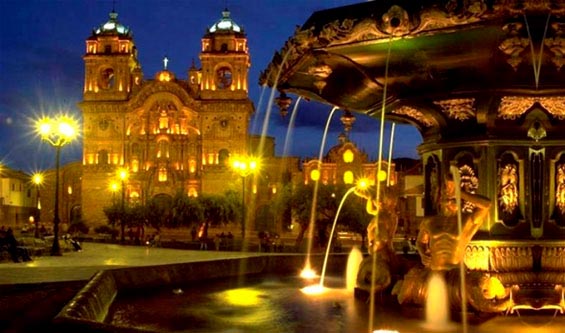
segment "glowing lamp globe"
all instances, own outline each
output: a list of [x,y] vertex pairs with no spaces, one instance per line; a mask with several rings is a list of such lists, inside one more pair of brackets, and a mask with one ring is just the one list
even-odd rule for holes
[[347,149],[343,154],[343,160],[345,163],[349,163],[353,162],[354,158],[354,156],[353,152],[349,149]]
[[378,173],[377,177],[379,181],[385,181],[387,179],[387,175],[386,171],[382,170],[381,169]]
[[357,181],[356,186],[359,190],[366,190],[369,186],[369,180],[365,178],[362,178]]
[[320,171],[317,169],[315,169],[310,172],[310,178],[314,181],[318,181],[320,178]]
[[353,184],[354,180],[354,177],[353,172],[348,170],[349,171],[345,171],[343,176],[343,180],[345,184]]

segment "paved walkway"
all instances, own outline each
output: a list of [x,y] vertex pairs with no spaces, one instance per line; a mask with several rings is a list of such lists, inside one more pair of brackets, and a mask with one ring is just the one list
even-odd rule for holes
[[158,248],[149,248],[142,246],[125,246],[112,244],[90,243],[82,243],[83,250],[79,252],[65,252],[63,256],[57,257],[48,256],[34,257],[32,262],[20,263],[4,262],[0,263],[0,285],[27,284],[31,283],[87,280],[100,270],[105,269],[132,266],[144,266],[213,260],[215,259],[248,257],[256,255],[256,253],[209,251],[181,250]]

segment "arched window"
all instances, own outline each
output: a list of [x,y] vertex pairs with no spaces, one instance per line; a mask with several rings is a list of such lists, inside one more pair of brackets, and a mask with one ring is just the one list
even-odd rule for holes
[[115,77],[114,70],[111,68],[104,68],[100,73],[100,79],[99,83],[100,88],[105,89],[110,89],[114,87]]

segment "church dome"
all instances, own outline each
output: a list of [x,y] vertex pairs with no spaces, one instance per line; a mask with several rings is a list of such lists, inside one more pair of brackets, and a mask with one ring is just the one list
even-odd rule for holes
[[243,29],[236,23],[230,18],[230,11],[226,8],[222,13],[222,18],[213,25],[208,30],[209,33],[224,32],[231,32],[242,33]]
[[110,35],[129,36],[132,34],[129,28],[119,23],[117,19],[118,15],[114,10],[109,15],[109,20],[105,23],[100,26],[93,31],[93,35]]

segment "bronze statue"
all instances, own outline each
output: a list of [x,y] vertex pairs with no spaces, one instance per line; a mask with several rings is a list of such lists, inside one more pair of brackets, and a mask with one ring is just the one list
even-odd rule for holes
[[397,265],[393,245],[393,238],[396,232],[397,225],[396,210],[396,197],[392,192],[392,188],[386,188],[381,191],[382,194],[378,203],[375,197],[371,192],[356,190],[355,194],[367,200],[366,205],[366,209],[368,213],[374,216],[367,228],[368,251],[372,255],[362,260],[357,277],[357,286],[362,289],[371,290],[371,284],[373,264],[373,259],[376,264],[375,291],[381,291],[388,287],[392,281],[392,277],[391,272],[394,271]]
[[[455,182],[451,179],[446,179],[441,197],[441,208],[438,215],[428,217],[422,221],[416,244],[423,266],[414,267],[395,285],[393,292],[397,297],[400,303],[408,303],[423,304],[426,298],[427,290],[426,282],[431,272],[436,271],[444,272],[452,299],[456,299],[458,294],[458,277],[459,271],[452,269],[458,267],[465,255],[465,249],[488,215],[491,202],[488,198],[461,190],[461,207],[463,207],[463,200],[475,207],[472,212],[465,212],[462,208],[461,233],[459,232],[458,217],[458,209],[455,194]],[[472,293],[468,293],[472,304],[481,304],[491,301],[495,296]],[[499,309],[506,305],[503,294],[496,297],[501,299],[494,308]],[[470,279],[475,282],[483,278]]]
[[428,217],[422,221],[416,244],[416,247],[420,255],[423,265],[434,271],[448,270],[457,266],[463,258],[465,253],[465,248],[482,224],[488,214],[491,203],[489,199],[479,195],[461,191],[461,199],[473,204],[475,207],[474,211],[470,213],[463,213],[462,218],[462,227],[461,234],[459,234],[457,216],[458,208],[456,204],[455,191],[455,186],[453,180],[446,180],[445,188],[442,197],[440,214],[434,216]]

